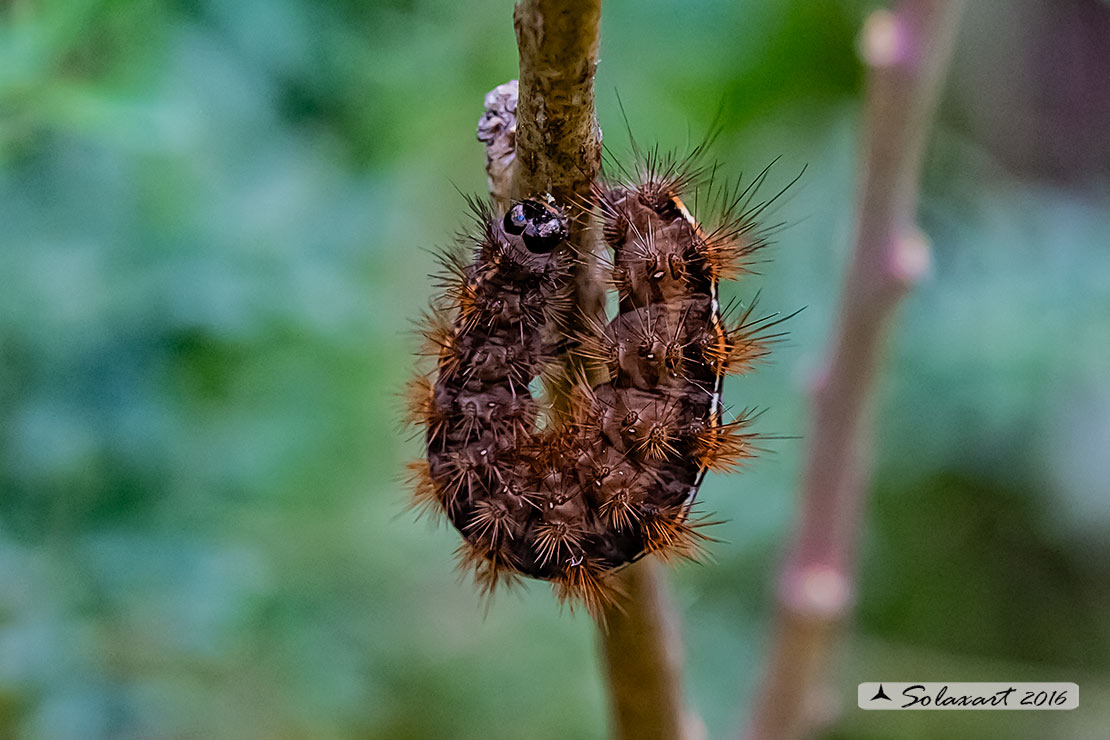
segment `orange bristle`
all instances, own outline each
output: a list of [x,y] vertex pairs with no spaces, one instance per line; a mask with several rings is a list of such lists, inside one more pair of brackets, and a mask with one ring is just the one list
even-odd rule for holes
[[468,498],[472,497],[474,484],[479,478],[474,462],[463,453],[453,451],[447,456],[450,466],[448,480],[441,483],[443,505],[449,511],[455,511],[460,495],[465,493]]
[[769,165],[746,184],[739,180],[716,188],[713,182],[708,183],[708,201],[716,204],[717,216],[714,220],[717,225],[709,230],[699,227],[698,234],[700,240],[699,253],[717,279],[734,279],[745,274],[751,274],[752,256],[767,245],[768,238],[778,227],[764,227],[757,218],[796,182],[797,178],[768,200],[756,202],[755,198],[762,185],[766,182],[771,166]]
[[562,423],[562,429],[571,435],[572,441],[578,439],[587,439],[593,437],[600,433],[598,409],[604,406],[597,396],[592,385],[587,377],[585,368],[578,368],[572,376],[568,394],[567,393],[569,411]]
[[439,268],[437,272],[432,275],[434,285],[449,294],[453,286],[467,283],[471,277],[473,256],[470,248],[460,243],[441,250],[435,255]]
[[404,393],[404,400],[405,404],[403,418],[406,427],[426,427],[430,425],[435,414],[433,399],[433,385],[430,379],[423,375],[419,375],[406,382]]
[[449,315],[433,312],[425,312],[420,321],[418,330],[424,341],[418,353],[424,356],[436,358],[440,372],[454,373],[462,359],[459,353],[457,332]]
[[616,249],[623,245],[628,225],[627,221],[622,214],[616,213],[614,217],[606,220],[603,227],[603,237],[608,247]]
[[456,550],[455,555],[458,569],[462,572],[471,574],[483,598],[488,600],[502,584],[510,588],[520,585],[520,577],[506,560],[501,551],[497,548],[481,549],[464,540]]
[[731,374],[746,374],[770,355],[770,346],[780,341],[786,336],[786,332],[773,332],[776,327],[793,317],[796,313],[784,316],[773,314],[753,318],[759,296],[737,314],[736,303],[726,306],[720,319],[718,336],[715,341],[706,343],[702,350],[705,361],[720,372]]
[[633,492],[626,486],[614,492],[612,496],[600,505],[599,511],[614,530],[623,531],[629,529],[640,519],[640,513],[634,501]]
[[476,288],[472,283],[460,284],[451,297],[452,303],[458,317],[458,323],[467,330],[477,325],[482,315],[482,310],[478,300],[478,293]]
[[481,540],[487,541],[492,545],[498,543],[503,536],[511,540],[514,535],[512,529],[513,520],[509,512],[500,500],[481,500],[476,505],[470,522],[465,526],[465,530],[472,533]]
[[615,603],[620,595],[619,591],[611,579],[606,579],[602,571],[585,559],[566,568],[554,581],[555,593],[560,602],[568,605],[569,609],[573,612],[575,603],[581,603],[590,615],[602,623],[605,608]]
[[417,519],[443,512],[445,507],[439,490],[431,476],[428,462],[423,459],[410,461],[406,466],[406,482],[412,492],[411,500],[406,508],[416,512]]
[[732,422],[707,426],[694,435],[693,444],[694,453],[701,466],[715,472],[728,472],[743,466],[745,462],[753,458],[759,450],[753,443],[762,437],[757,433],[746,431],[753,421],[755,413],[748,409]]
[[456,250],[440,255],[441,270],[435,277],[435,283],[441,291],[441,295],[435,302],[435,308],[449,312],[454,311],[468,327],[476,320],[479,309],[477,302],[478,292],[478,284],[470,273],[470,258],[466,253]]
[[607,289],[615,291],[619,299],[623,299],[627,298],[631,291],[630,279],[626,268],[622,266],[616,266],[606,273],[604,280],[604,284]]
[[699,255],[710,268],[715,280],[734,280],[746,274],[751,274],[748,264],[747,256],[754,250],[744,241],[729,234],[703,235],[698,249]]
[[568,283],[549,295],[543,307],[543,316],[546,322],[561,333],[570,328],[576,315],[577,304],[576,304],[573,284]]
[[705,543],[716,541],[700,530],[720,522],[704,520],[690,521],[688,508],[683,506],[650,513],[644,517],[641,523],[641,530],[644,536],[646,552],[653,553],[666,560],[677,558],[699,561],[708,559],[708,552],[705,548]]
[[546,564],[554,558],[557,563],[563,556],[570,556],[581,547],[583,533],[580,528],[566,521],[545,522],[537,525],[534,532],[536,550],[540,564]]
[[617,343],[606,331],[604,326],[593,317],[584,317],[582,322],[584,326],[583,330],[575,333],[573,338],[577,343],[576,354],[585,361],[587,365],[586,372],[591,375],[597,375],[606,374],[606,379],[616,374],[619,368],[619,357]]
[[664,356],[664,366],[672,378],[682,378],[685,371],[684,364],[684,345],[672,342],[670,342],[664,345],[663,358]]
[[662,422],[655,422],[649,427],[648,432],[638,444],[637,449],[644,452],[646,459],[654,461],[661,461],[679,454],[677,448],[671,443],[674,438],[668,425]]

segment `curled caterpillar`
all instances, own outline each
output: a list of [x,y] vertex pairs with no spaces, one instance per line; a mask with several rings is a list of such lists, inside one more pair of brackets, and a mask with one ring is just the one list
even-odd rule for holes
[[[470,254],[455,252],[444,258],[440,297],[423,331],[437,366],[432,380],[421,376],[413,385],[412,418],[423,428],[427,458],[412,465],[418,503],[443,512],[465,539],[459,554],[486,592],[503,578],[521,575],[553,581],[560,596],[580,599],[593,612],[613,596],[605,576],[648,553],[696,557],[706,537],[692,508],[705,471],[731,469],[754,453],[749,413],[725,423],[720,393],[725,374],[745,371],[766,353],[776,318],[753,319],[751,307],[732,320],[723,314],[718,297],[719,279],[738,273],[762,240],[752,237],[751,187],[724,203],[740,215],[726,217],[713,229],[702,228],[682,201],[683,191],[694,190],[695,175],[683,171],[685,163],[651,157],[639,182],[599,187],[595,194],[605,241],[614,253],[607,280],[619,297],[617,315],[606,324],[586,318],[586,330],[567,337],[573,287],[571,269],[578,257],[567,240],[567,216],[551,196],[522,200],[498,220],[485,206],[476,206],[479,231]],[[575,346],[593,368],[575,379],[568,415],[546,414],[528,388],[568,346]]]

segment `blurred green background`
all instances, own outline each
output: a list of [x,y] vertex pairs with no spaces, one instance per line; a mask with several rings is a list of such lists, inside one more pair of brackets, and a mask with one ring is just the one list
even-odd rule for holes
[[[510,2],[433,0],[3,0],[0,10],[0,735],[2,740],[387,738],[603,738],[607,711],[588,618],[562,613],[544,585],[496,599],[485,616],[476,591],[453,573],[454,532],[413,521],[398,474],[420,445],[397,431],[397,392],[413,366],[410,323],[429,298],[430,251],[467,223],[462,192],[484,191],[483,152],[473,136],[484,92],[517,74]],[[1017,0],[970,6],[926,166],[920,217],[935,243],[934,271],[900,310],[882,401],[858,615],[841,657],[840,714],[828,738],[1106,738],[1110,720],[1110,7],[1099,0]],[[728,173],[755,172],[778,156],[767,192],[809,167],[769,219],[785,223],[761,275],[725,289],[775,310],[807,309],[790,322],[791,339],[755,377],[731,380],[725,396],[736,406],[767,406],[760,431],[790,435],[740,477],[709,477],[702,498],[724,518],[712,564],[680,566],[671,574],[687,632],[688,694],[714,738],[729,736],[746,712],[768,639],[771,583],[791,522],[807,423],[804,389],[824,350],[850,234],[861,82],[854,38],[871,2],[609,0],[605,6],[597,104],[607,142],[618,155],[628,150],[618,93],[638,140],[682,147],[701,136],[721,108],[723,132],[713,152]],[[1081,684],[1079,711],[1027,713],[865,713],[853,708],[856,682],[879,680],[1055,680]]]

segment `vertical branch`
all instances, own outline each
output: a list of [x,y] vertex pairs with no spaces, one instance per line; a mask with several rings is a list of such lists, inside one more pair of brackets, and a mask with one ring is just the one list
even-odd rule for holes
[[930,123],[950,54],[962,0],[902,0],[894,12],[879,10],[870,16],[862,32],[861,51],[868,73],[855,240],[830,354],[812,393],[813,419],[802,486],[800,522],[778,583],[777,628],[762,686],[746,736],[752,740],[779,740],[803,736],[819,721],[820,687],[838,630],[853,602],[856,552],[862,524],[875,381],[880,369],[884,340],[895,307],[929,265],[929,246],[915,225],[919,173]]
[[515,7],[514,20],[520,57],[517,145],[514,196],[525,197],[541,191],[551,192],[561,202],[568,200],[568,196],[586,197],[600,168],[601,136],[594,110],[594,84],[600,35],[601,0],[524,0]]
[[[523,0],[515,7],[514,18],[520,56],[519,89],[507,82],[489,93],[477,137],[487,144],[487,165],[491,194],[499,204],[549,191],[571,216],[570,241],[582,258],[576,276],[576,301],[581,316],[595,316],[604,324],[604,287],[598,271],[596,229],[591,229],[590,192],[601,168],[601,133],[596,120],[593,87],[600,35],[600,0]],[[658,563],[649,558],[628,567],[615,577],[624,596],[619,606],[607,608],[604,618],[608,627],[599,633],[599,644],[607,673],[614,720],[614,735],[621,740],[690,740],[681,687],[681,637],[676,616],[667,597],[667,585]],[[564,408],[567,377],[578,361],[571,352],[563,379],[552,388],[556,412]]]
[[645,558],[622,571],[618,577],[626,596],[619,604],[607,608],[605,616],[607,628],[598,635],[609,683],[616,738],[620,740],[693,740],[704,736],[699,720],[685,708],[682,686],[682,640],[678,618],[669,599],[667,585],[660,563],[654,558]]
[[[583,314],[603,317],[605,294],[597,275],[596,238],[589,227],[590,215],[584,207],[601,167],[601,132],[595,116],[594,83],[600,38],[601,0],[522,0],[513,10],[520,60],[519,97],[517,108],[516,152],[512,180],[512,197],[521,198],[548,191],[567,209],[571,218],[570,241],[583,258],[576,275],[577,303]],[[555,387],[557,409],[561,395]]]
[[[583,316],[596,316],[603,324],[605,296],[596,258],[596,229],[589,229],[590,215],[581,210],[600,171],[601,133],[596,120],[593,85],[598,53],[601,0],[523,0],[515,8],[514,19],[520,55],[520,71],[516,155],[513,184],[515,198],[543,191],[551,192],[560,203],[569,204],[574,225],[569,238],[583,259],[576,277],[576,302]],[[682,740],[681,638],[676,617],[666,597],[666,582],[657,563],[649,560],[628,567],[618,575],[618,587],[626,593],[619,607],[606,609],[607,628],[598,635],[608,675],[615,736],[623,740]],[[561,385],[557,381],[552,389],[557,412],[560,406]],[[572,353],[562,386],[577,362]]]

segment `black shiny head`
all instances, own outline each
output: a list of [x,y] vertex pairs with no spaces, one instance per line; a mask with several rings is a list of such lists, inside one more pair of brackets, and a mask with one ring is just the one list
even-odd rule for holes
[[525,207],[524,203],[517,203],[509,210],[504,219],[503,226],[506,233],[514,235],[521,235],[528,224],[528,217],[525,211]]
[[521,236],[525,246],[531,252],[537,254],[551,253],[568,235],[567,217],[553,204],[531,199],[525,199],[513,205],[504,218],[503,227],[507,234]]

